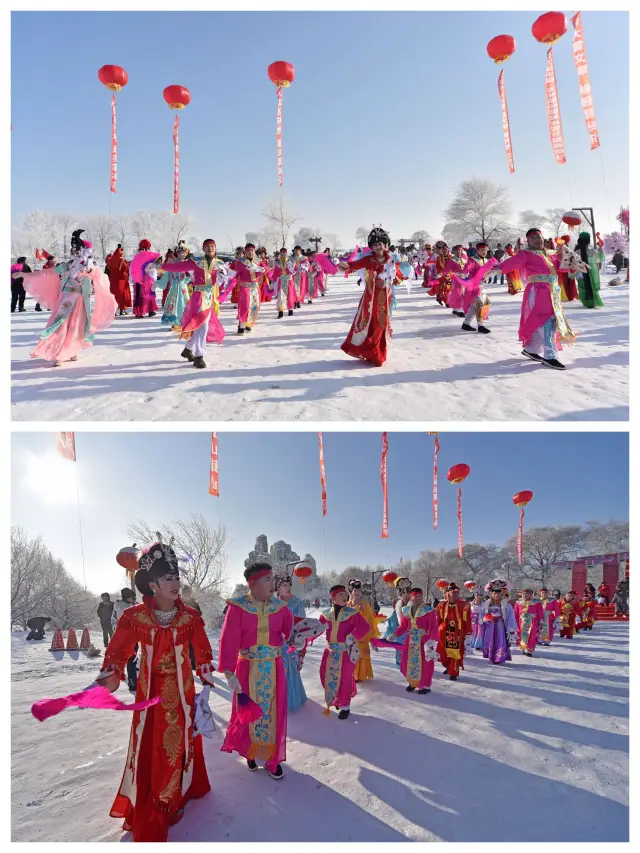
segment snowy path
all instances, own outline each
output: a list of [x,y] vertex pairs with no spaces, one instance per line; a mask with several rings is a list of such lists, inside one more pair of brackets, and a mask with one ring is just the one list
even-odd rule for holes
[[12,315],[12,396],[14,420],[113,421],[329,421],[626,420],[628,416],[628,284],[608,289],[606,276],[602,289],[604,309],[589,311],[576,302],[565,307],[568,318],[579,340],[564,352],[567,372],[553,372],[522,358],[517,337],[521,296],[509,296],[504,286],[490,285],[492,335],[484,336],[460,331],[461,321],[437,305],[415,281],[410,296],[400,287],[389,359],[380,369],[350,358],[340,350],[354,316],[361,291],[355,278],[331,277],[327,296],[278,321],[273,303],[263,305],[259,322],[250,335],[236,336],[235,306],[223,305],[222,320],[228,335],[221,347],[209,345],[208,369],[199,371],[180,358],[181,345],[160,322],[160,315],[151,319],[116,318],[110,330],[97,336],[97,346],[80,354],[80,362],[56,368],[28,358],[48,315],[33,313],[33,302],[27,302],[28,313]]
[[[424,697],[407,694],[389,650],[373,656],[375,680],[360,686],[349,722],[323,717],[318,672],[321,644],[308,651],[303,674],[309,701],[290,717],[286,778],[277,784],[263,772],[249,774],[240,758],[219,752],[231,696],[222,685],[211,702],[218,731],[204,746],[212,793],[188,805],[183,822],[170,831],[170,841],[530,841],[628,841],[628,624],[599,624],[593,632],[539,651],[532,661],[519,655],[506,667],[493,667],[477,656],[469,660],[459,682],[449,682],[437,665],[432,693]],[[30,716],[30,702],[45,696],[60,695],[88,686],[98,665],[86,660],[55,662],[44,644],[27,644],[14,633],[12,651],[12,841],[129,840],[108,812],[121,777],[131,719],[128,713],[69,711],[42,724]]]

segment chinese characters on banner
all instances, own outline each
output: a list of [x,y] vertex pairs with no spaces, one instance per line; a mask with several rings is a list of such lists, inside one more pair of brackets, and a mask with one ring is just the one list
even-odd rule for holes
[[57,436],[56,448],[58,452],[62,457],[74,462],[76,461],[75,438],[74,432],[60,432]]
[[219,497],[219,483],[218,460],[218,439],[217,432],[213,432],[212,435],[210,473],[209,494],[214,496]]
[[555,73],[552,48],[549,48],[547,55],[547,66],[545,80],[546,88],[547,111],[550,135],[554,158],[559,165],[565,164],[566,160],[562,127]]
[[383,494],[383,520],[381,538],[388,538],[388,503],[387,480],[387,463],[388,441],[387,432],[383,432],[382,437],[382,450],[380,471]]
[[520,510],[518,531],[517,538],[517,553],[519,564],[522,565],[523,561],[523,528],[524,512],[524,508],[521,507]]
[[462,489],[458,486],[457,497],[457,506],[458,528],[458,555],[461,560],[463,557],[463,528],[462,505],[461,499],[462,493]]
[[282,155],[282,88],[278,87],[277,92],[278,103],[277,110],[277,131],[276,129],[277,145],[278,171],[278,177],[280,188],[283,184]]
[[438,521],[438,489],[437,485],[438,473],[438,455],[440,447],[437,436],[434,441],[434,453],[433,476],[433,526],[436,530]]
[[111,103],[112,121],[111,148],[111,161],[110,184],[110,193],[116,193],[117,177],[117,145],[116,122],[116,100],[115,95],[112,95]]
[[176,114],[174,121],[173,137],[174,145],[174,204],[173,213],[176,214],[179,212],[179,135],[179,119]]
[[515,170],[511,139],[510,127],[506,95],[506,91],[504,83],[504,70],[501,69],[498,80],[498,89],[501,101],[502,113],[502,123],[505,149],[507,157],[509,170],[510,174],[513,174]]
[[581,13],[579,12],[571,19],[574,27],[573,54],[579,80],[580,97],[587,129],[590,140],[590,149],[594,150],[599,147],[600,143],[590,82],[590,78],[584,44],[584,37],[582,28]]
[[322,513],[325,517],[327,513],[327,496],[326,487],[325,468],[322,433],[318,432],[319,446],[320,477],[321,489]]

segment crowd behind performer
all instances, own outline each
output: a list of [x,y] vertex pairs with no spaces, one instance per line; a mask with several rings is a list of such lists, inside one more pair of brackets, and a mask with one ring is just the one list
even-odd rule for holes
[[[272,569],[268,563],[256,563],[245,569],[244,576],[249,588],[249,593],[227,600],[228,606],[220,638],[219,657],[219,668],[224,674],[233,693],[231,717],[222,748],[223,752],[236,752],[245,758],[249,771],[256,771],[261,760],[272,779],[283,779],[282,763],[286,760],[286,743],[288,710],[286,669],[282,659],[283,645],[289,638],[294,624],[294,616],[285,602],[274,596],[275,587]],[[255,723],[243,722],[238,715],[238,696],[242,692],[261,707],[263,714]]]
[[159,703],[142,711],[134,711],[123,778],[109,815],[124,820],[123,829],[132,832],[134,842],[167,842],[169,827],[182,819],[185,806],[190,799],[205,796],[210,789],[202,748],[202,738],[193,736],[195,685],[187,651],[190,642],[195,650],[198,675],[202,683],[212,685],[212,653],[201,616],[181,601],[178,562],[173,548],[159,541],[153,544],[140,559],[134,583],[144,598],[142,603],[128,608],[119,616],[115,632],[106,651],[103,667],[97,681],[114,692],[125,677],[125,668],[137,643],[141,650],[140,670],[135,701],[160,697]]
[[521,600],[514,605],[517,627],[517,640],[524,655],[529,657],[533,656],[538,640],[538,633],[539,627],[545,617],[543,608],[539,600],[533,598],[533,589],[526,588],[521,590]]
[[629,600],[628,585],[621,582],[619,582],[616,587],[612,600],[615,607],[615,616],[621,616],[628,615],[629,611]]
[[[288,711],[294,711],[304,703],[307,698],[300,673],[302,669],[306,648],[289,653],[286,644],[283,640],[282,655],[286,672],[287,688],[287,699]],[[288,574],[275,577],[275,586],[276,592],[280,599],[286,603],[294,618],[306,618],[306,613],[303,601],[292,593],[292,578]]]
[[541,621],[538,630],[538,640],[542,645],[549,646],[552,642],[556,631],[560,630],[560,624],[561,610],[559,601],[555,598],[549,598],[549,591],[545,586],[538,591],[539,600],[544,613],[544,617]]
[[472,632],[470,605],[459,598],[459,587],[452,581],[445,590],[445,599],[438,604],[436,609],[439,625],[438,655],[445,671],[451,680],[457,680],[461,669],[464,669],[464,657],[466,638]]
[[482,652],[484,658],[497,665],[512,660],[511,647],[516,641],[517,623],[514,610],[508,599],[508,583],[500,579],[495,579],[485,585],[485,591],[489,593],[489,600],[482,604]]
[[358,645],[360,656],[355,668],[354,676],[356,683],[374,678],[371,660],[371,649],[370,640],[379,638],[379,632],[377,620],[370,604],[362,597],[362,582],[357,579],[351,579],[349,583],[349,594],[348,605],[358,611],[366,620],[370,629],[369,633],[363,638],[358,640]]
[[409,602],[403,609],[400,624],[397,630],[397,635],[405,635],[400,669],[408,683],[405,691],[425,695],[431,691],[435,662],[438,658],[437,648],[438,634],[438,620],[436,612],[424,599],[422,588],[412,587],[409,592]]
[[368,622],[358,611],[347,604],[348,596],[346,588],[342,585],[335,585],[330,590],[331,607],[320,614],[319,621],[327,626],[326,637],[327,644],[324,650],[320,668],[320,679],[325,692],[326,709],[323,713],[328,716],[332,706],[339,710],[338,719],[345,720],[349,717],[351,700],[357,693],[355,678],[355,667],[359,654],[358,641],[363,639],[369,634],[370,628]]

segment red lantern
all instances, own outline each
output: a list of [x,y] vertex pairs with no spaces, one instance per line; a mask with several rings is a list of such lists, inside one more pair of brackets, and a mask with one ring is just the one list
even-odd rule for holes
[[[165,88],[163,92],[163,97],[170,109],[177,111],[183,109],[191,102],[191,98],[189,90],[185,87],[177,85],[173,85]],[[175,216],[179,211],[179,118],[176,114],[174,121],[173,135],[174,147],[174,203],[173,210]]]
[[388,587],[393,588],[398,577],[397,573],[391,571],[387,571],[382,576],[382,580]]
[[476,588],[477,587],[477,583],[473,580],[469,580],[465,582],[464,583],[464,587],[468,590],[472,590]]
[[533,492],[529,490],[525,490],[515,494],[513,497],[513,503],[520,508],[520,514],[517,541],[517,550],[519,562],[521,565],[523,561],[522,547],[523,539],[524,508],[533,498]]
[[457,504],[458,528],[458,550],[459,558],[462,559],[463,555],[463,537],[462,508],[461,499],[462,491],[460,485],[470,473],[470,466],[464,463],[460,463],[451,467],[447,474],[447,478],[453,485],[458,485]]
[[532,26],[532,33],[535,39],[544,44],[551,45],[555,43],[567,32],[568,26],[566,16],[561,12],[549,12],[538,17]]
[[277,111],[276,138],[277,142],[278,177],[280,188],[283,184],[282,155],[282,88],[288,88],[295,78],[295,71],[293,65],[287,62],[281,61],[277,61],[270,64],[268,68],[268,73],[269,79],[276,85],[278,102]]
[[567,226],[568,224],[570,230],[574,230],[574,228],[580,225],[582,221],[582,216],[580,212],[573,210],[569,210],[571,211],[566,211],[563,215],[562,220]]
[[112,120],[111,145],[110,180],[110,192],[115,194],[117,186],[117,144],[116,121],[116,104],[115,93],[121,91],[124,86],[128,84],[128,74],[122,67],[114,65],[104,65],[98,71],[98,78],[103,85],[112,92],[111,104]]
[[516,43],[514,37],[507,35],[499,35],[490,40],[487,46],[487,52],[491,59],[497,64],[502,64],[512,56],[516,49]]
[[435,586],[439,589],[441,590],[445,590],[449,585],[449,581],[448,581],[443,578],[441,578],[435,582]]
[[116,557],[116,561],[120,566],[124,568],[129,575],[135,573],[138,569],[141,552],[134,543],[134,546],[121,548]]
[[294,574],[299,578],[301,583],[304,585],[309,577],[313,574],[313,568],[307,563],[302,562],[297,564],[294,570]]

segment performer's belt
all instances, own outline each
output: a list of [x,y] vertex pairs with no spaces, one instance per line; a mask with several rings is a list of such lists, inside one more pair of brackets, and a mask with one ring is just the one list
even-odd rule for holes
[[213,284],[208,284],[204,285],[195,285],[193,288],[194,291],[203,292],[205,292],[213,290]]
[[346,643],[328,643],[328,648],[334,651],[345,652],[347,651],[347,647]]
[[538,274],[534,275],[527,275],[527,279],[528,283],[542,282],[549,283],[553,283],[557,282],[557,275],[546,274]]
[[239,653],[239,659],[244,660],[274,660],[282,656],[282,648],[266,645],[256,645],[245,649],[241,649]]
[[82,285],[66,283],[62,288],[63,292],[67,292],[82,293]]

